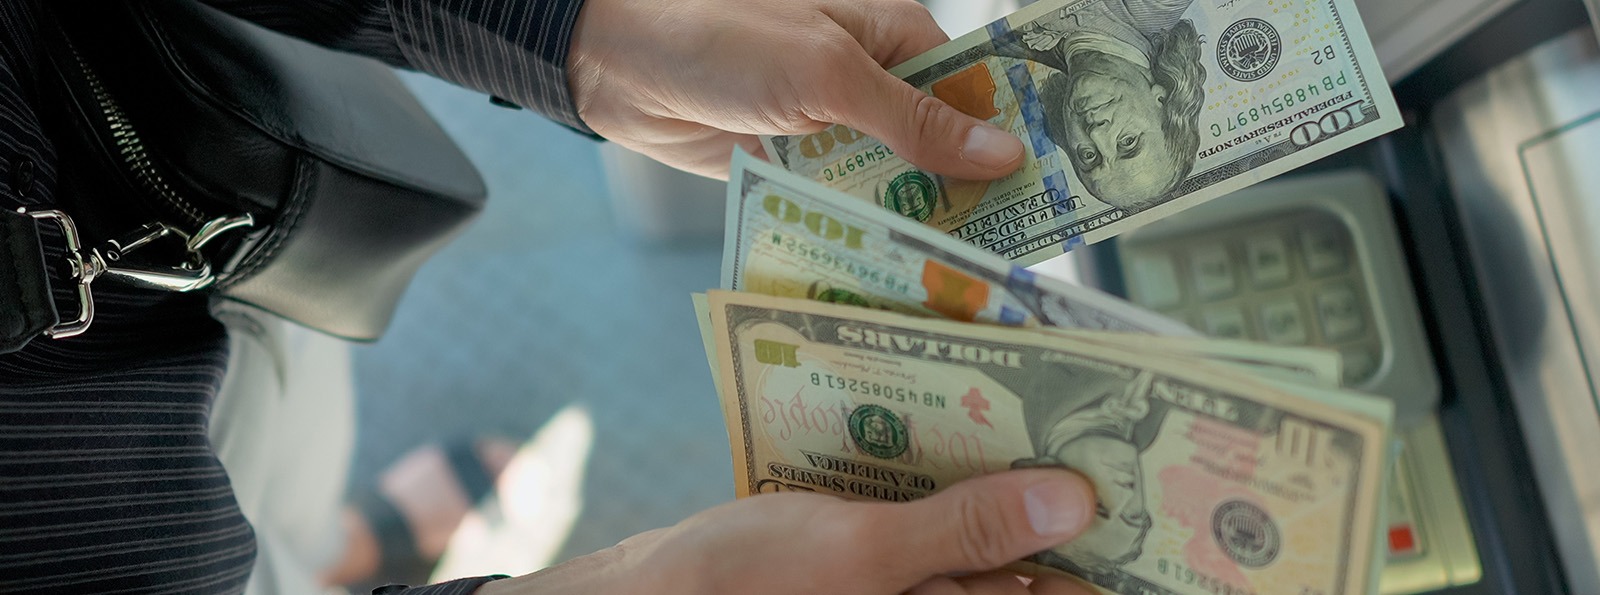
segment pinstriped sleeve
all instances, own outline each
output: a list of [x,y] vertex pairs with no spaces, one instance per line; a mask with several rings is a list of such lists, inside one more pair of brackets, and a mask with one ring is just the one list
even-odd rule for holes
[[490,93],[531,109],[586,135],[594,136],[593,131],[579,119],[567,80],[567,60],[573,33],[583,0],[389,0],[400,49],[413,67],[467,87]]
[[328,47],[374,57],[395,66],[421,71],[469,88],[488,93],[533,110],[584,135],[599,138],[579,117],[568,84],[567,61],[572,35],[584,0],[204,0],[207,4],[266,26]]
[[401,585],[391,585],[373,590],[371,595],[470,595],[485,583],[504,578],[511,578],[506,575],[490,575],[490,576],[462,579],[421,587],[411,588]]

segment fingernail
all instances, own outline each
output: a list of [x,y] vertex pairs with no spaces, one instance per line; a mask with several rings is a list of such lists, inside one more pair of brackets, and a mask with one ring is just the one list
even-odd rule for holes
[[1001,168],[1019,157],[1022,147],[1020,140],[1012,135],[990,126],[976,125],[969,130],[961,150],[962,158],[977,165],[988,168]]
[[1067,536],[1079,532],[1088,519],[1090,503],[1086,501],[1086,491],[1077,482],[1062,480],[1044,482],[1030,488],[1024,493],[1025,508],[1030,524],[1036,533],[1043,537]]

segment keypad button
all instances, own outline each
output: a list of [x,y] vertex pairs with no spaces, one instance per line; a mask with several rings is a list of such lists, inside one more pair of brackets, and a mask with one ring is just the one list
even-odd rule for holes
[[1360,294],[1351,286],[1345,283],[1324,288],[1315,297],[1318,319],[1325,342],[1342,342],[1359,336],[1366,328],[1365,314]]
[[1303,230],[1300,235],[1301,248],[1307,271],[1314,276],[1326,275],[1344,270],[1350,258],[1349,249],[1338,229],[1331,226],[1321,226]]
[[1262,334],[1266,341],[1279,344],[1302,345],[1308,341],[1308,331],[1300,305],[1293,297],[1284,297],[1266,303],[1259,307],[1259,311]]
[[1159,309],[1177,305],[1182,299],[1181,289],[1176,268],[1171,258],[1163,255],[1139,255],[1132,260],[1132,291],[1135,301],[1147,307]]
[[1377,370],[1379,363],[1378,355],[1374,350],[1374,345],[1361,345],[1353,347],[1349,347],[1340,350],[1344,380],[1347,385],[1357,384],[1370,378]]
[[1235,339],[1249,339],[1249,332],[1244,315],[1241,310],[1236,307],[1224,307],[1206,310],[1203,316],[1203,326],[1209,335],[1217,337]]
[[1232,296],[1237,290],[1233,264],[1225,247],[1215,244],[1197,247],[1190,253],[1192,277],[1196,293],[1200,298],[1208,300]]
[[1258,287],[1273,287],[1283,285],[1289,281],[1291,273],[1290,259],[1287,244],[1281,236],[1275,234],[1258,236],[1248,239],[1245,244],[1252,283]]

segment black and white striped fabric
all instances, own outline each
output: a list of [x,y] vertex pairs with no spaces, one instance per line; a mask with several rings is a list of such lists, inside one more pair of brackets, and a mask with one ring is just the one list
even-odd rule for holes
[[[0,357],[0,592],[85,593],[233,593],[243,591],[255,556],[255,535],[238,508],[227,476],[207,440],[208,410],[225,371],[227,340],[225,328],[208,316],[205,298],[137,291],[107,283],[96,286],[97,318],[89,334],[66,340],[36,340],[22,351]],[[423,71],[531,108],[583,134],[593,135],[578,117],[567,86],[566,57],[582,0],[205,0],[224,11],[327,46],[375,57],[393,65]],[[47,5],[64,0],[0,0],[0,208],[47,208],[56,204],[55,182],[85,164],[58,162],[38,103],[41,61],[36,38]],[[469,594],[486,579],[471,579],[404,591],[409,594]],[[64,309],[71,311],[69,296],[58,287]],[[54,262],[61,245],[47,238]]]

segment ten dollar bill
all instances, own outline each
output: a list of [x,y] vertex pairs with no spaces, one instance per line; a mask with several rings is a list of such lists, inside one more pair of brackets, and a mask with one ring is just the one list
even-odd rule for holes
[[1065,465],[1086,475],[1096,487],[1102,510],[1087,532],[1065,546],[1028,558],[1031,564],[1071,573],[1115,593],[1363,593],[1369,586],[1378,495],[1386,460],[1386,422],[1218,370],[1189,366],[1150,354],[1136,355],[1103,345],[1024,330],[935,321],[814,302],[718,291],[709,296],[739,496],[780,491],[811,491],[858,499],[901,501],[919,498],[968,477],[1029,465]]

